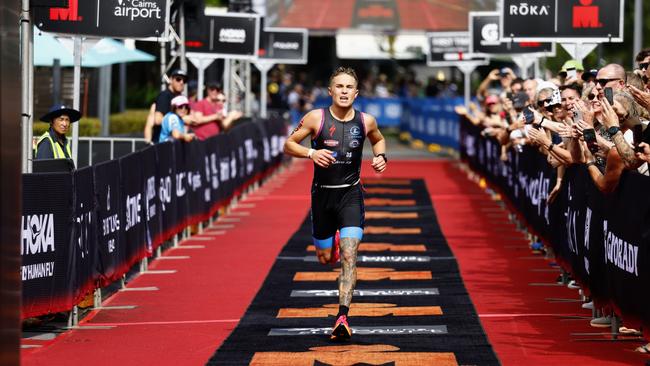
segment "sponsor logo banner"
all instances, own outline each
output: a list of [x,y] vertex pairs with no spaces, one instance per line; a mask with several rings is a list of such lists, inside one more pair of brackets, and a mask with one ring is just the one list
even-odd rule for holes
[[[422,325],[418,326],[384,326],[372,327],[354,326],[354,335],[422,335],[447,334],[447,327],[444,325]],[[332,330],[331,328],[272,328],[268,334],[270,336],[297,336],[320,335],[327,335],[331,334]]]
[[[373,289],[355,290],[353,296],[356,297],[391,296],[434,296],[439,295],[439,290],[436,288],[428,288],[414,289],[407,288],[403,289]],[[338,290],[293,290],[291,293],[291,297],[338,297]]]

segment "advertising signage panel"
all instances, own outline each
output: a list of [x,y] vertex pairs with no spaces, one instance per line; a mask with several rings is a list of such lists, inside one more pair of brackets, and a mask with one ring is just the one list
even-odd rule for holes
[[623,42],[623,18],[624,0],[539,0],[535,1],[517,0],[501,0],[501,30],[500,39],[505,40],[571,42]]
[[537,42],[502,42],[499,31],[500,23],[500,14],[497,12],[469,12],[469,32],[471,37],[470,48],[470,53],[498,55],[529,54],[550,54],[554,53],[554,45],[550,42],[543,43]]
[[189,33],[186,42],[186,51],[189,53],[202,53],[223,58],[250,59],[256,59],[259,45],[260,27],[260,15],[244,13],[225,13],[221,15],[207,15],[201,18],[201,32],[194,32],[190,37]]
[[129,38],[137,38],[141,39],[148,38],[166,38],[169,21],[169,0],[68,0],[67,7],[40,7],[34,8],[34,17],[36,26],[43,31],[55,33],[104,37]]
[[267,28],[262,31],[260,42],[259,58],[277,63],[290,64],[306,64],[307,60],[308,30],[297,28]]

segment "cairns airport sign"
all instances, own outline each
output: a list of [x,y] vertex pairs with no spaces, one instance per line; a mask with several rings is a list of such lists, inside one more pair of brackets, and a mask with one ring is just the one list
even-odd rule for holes
[[167,38],[170,8],[170,0],[68,0],[68,7],[34,7],[34,14],[35,24],[40,30],[53,33],[72,34],[91,36],[125,38],[154,38],[158,40]]

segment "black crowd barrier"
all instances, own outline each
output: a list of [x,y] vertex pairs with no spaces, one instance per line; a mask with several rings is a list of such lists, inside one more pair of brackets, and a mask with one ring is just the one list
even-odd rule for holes
[[204,141],[164,143],[149,147],[121,158],[67,173],[40,173],[23,175],[23,204],[21,249],[22,261],[21,273],[23,293],[22,318],[69,310],[94,288],[104,286],[120,278],[136,263],[152,253],[158,246],[186,227],[207,219],[252,183],[262,178],[281,162],[283,141],[286,134],[285,123],[279,120],[240,124],[226,134],[219,135]]
[[556,259],[583,287],[594,300],[596,305],[614,310],[628,324],[642,324],[646,331],[650,328],[650,240],[650,177],[628,171],[623,174],[615,192],[606,195],[600,192],[594,184],[584,165],[575,165],[567,168],[559,195],[553,203],[547,205],[547,199],[556,182],[556,172],[546,161],[546,157],[533,147],[524,146],[522,152],[509,151],[507,163],[500,160],[500,146],[495,140],[483,137],[478,128],[465,119],[461,124],[461,158],[467,162],[472,169],[483,176],[506,197],[508,203],[533,232],[555,251]]

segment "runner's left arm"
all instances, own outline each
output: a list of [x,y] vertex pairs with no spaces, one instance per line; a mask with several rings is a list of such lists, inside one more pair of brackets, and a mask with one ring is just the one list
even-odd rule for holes
[[376,119],[372,116],[364,113],[364,122],[366,129],[368,138],[372,145],[373,157],[372,163],[371,165],[374,170],[379,173],[383,172],[386,168],[386,159],[382,156],[378,156],[381,154],[385,155],[386,151],[386,145],[385,140],[383,136],[378,128]]

